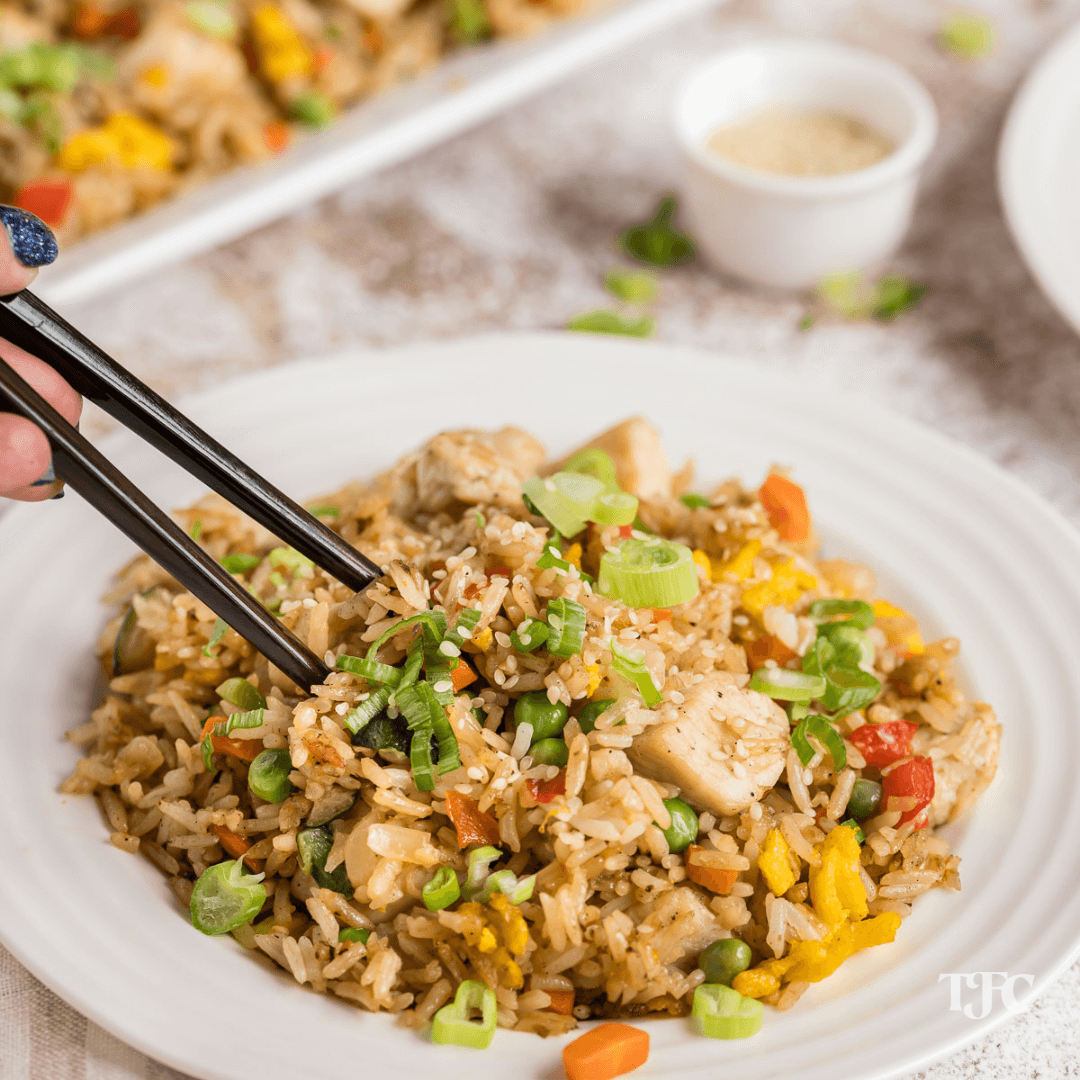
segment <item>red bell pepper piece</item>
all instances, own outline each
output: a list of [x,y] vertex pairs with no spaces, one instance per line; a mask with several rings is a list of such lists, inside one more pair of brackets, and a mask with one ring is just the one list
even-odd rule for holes
[[[889,811],[891,799],[915,800],[915,804],[902,812],[898,826],[914,819],[923,812],[933,799],[935,792],[935,780],[932,760],[927,757],[915,757],[891,770],[882,777],[884,810]],[[925,827],[928,823],[925,819],[917,828]]]
[[451,789],[446,798],[447,815],[456,829],[458,845],[462,848],[474,843],[492,845],[499,844],[501,840],[498,823],[491,815],[480,810],[477,802],[469,796]]
[[859,727],[848,736],[848,740],[858,749],[868,764],[877,767],[883,767],[911,755],[911,742],[919,724],[905,720],[899,720],[882,723],[868,723]]
[[559,795],[565,794],[565,770],[560,770],[559,774],[551,780],[542,783],[533,779],[526,780],[526,786],[534,800],[539,804],[546,805]]
[[74,187],[70,180],[62,178],[39,178],[30,181],[17,191],[13,199],[14,205],[35,215],[48,225],[55,228],[62,225],[68,213],[74,194]]

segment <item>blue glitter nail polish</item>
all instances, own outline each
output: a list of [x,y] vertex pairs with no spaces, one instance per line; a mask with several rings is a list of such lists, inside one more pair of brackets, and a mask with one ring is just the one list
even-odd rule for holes
[[55,482],[56,478],[54,467],[51,461],[45,473],[37,480],[30,485],[32,487],[40,487],[50,485]]
[[13,253],[23,266],[34,268],[50,264],[55,260],[58,254],[58,246],[54,235],[45,223],[35,216],[24,210],[0,204],[0,222],[6,231]]

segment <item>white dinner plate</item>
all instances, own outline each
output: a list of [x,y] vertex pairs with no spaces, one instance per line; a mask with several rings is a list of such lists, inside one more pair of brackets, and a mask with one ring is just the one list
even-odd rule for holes
[[[974,1039],[1007,1015],[999,995],[981,1020],[951,1009],[949,973],[999,972],[1025,977],[1011,984],[1024,1004],[1070,963],[1080,942],[1080,896],[1076,884],[1080,752],[1080,540],[1056,513],[1013,479],[965,448],[863,401],[711,354],[624,339],[564,334],[492,336],[300,363],[242,379],[186,400],[184,407],[199,422],[285,490],[306,498],[382,468],[441,428],[519,424],[537,432],[555,455],[628,414],[645,413],[662,428],[673,462],[693,454],[704,483],[737,473],[756,483],[773,461],[794,465],[829,553],[864,560],[879,569],[879,593],[916,612],[928,637],[954,633],[964,642],[962,680],[996,707],[1005,729],[1000,774],[968,819],[945,830],[962,857],[963,893],[937,891],[919,901],[893,944],[859,953],[785,1014],[769,1009],[760,1035],[738,1043],[695,1037],[684,1020],[651,1021],[652,1053],[639,1078],[724,1076],[725,1080],[876,1078],[904,1072]],[[94,801],[56,791],[80,755],[63,733],[85,719],[98,689],[94,643],[106,616],[96,600],[133,549],[75,495],[61,502],[12,510],[0,522],[4,647],[0,652],[0,939],[32,972],[83,1013],[149,1055],[206,1080],[347,1080],[434,1076],[492,1080],[557,1080],[565,1041],[500,1031],[488,1052],[439,1047],[333,998],[317,996],[252,960],[232,938],[208,938],[193,931],[150,863],[113,849]],[[105,451],[160,503],[179,507],[200,494],[199,486],[125,432],[106,439]],[[958,986],[961,1004],[980,1017],[980,990]]]
[[422,76],[348,109],[325,133],[298,137],[290,149],[266,164],[239,168],[73,246],[56,265],[43,270],[34,290],[53,306],[73,304],[137,279],[158,268],[207,251],[342,188],[359,177],[404,160],[499,113],[601,58],[686,16],[720,5],[727,0],[597,0],[595,13],[573,18],[534,38],[500,41],[451,55]]
[[1080,21],[1049,49],[1029,74],[1010,109],[999,151],[999,187],[1009,225],[1034,277],[1065,318],[1080,332],[1080,77]]

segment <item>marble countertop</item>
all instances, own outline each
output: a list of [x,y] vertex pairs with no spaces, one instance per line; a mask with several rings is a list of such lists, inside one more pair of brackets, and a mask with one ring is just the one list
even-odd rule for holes
[[[916,311],[891,323],[823,321],[801,332],[805,299],[748,289],[696,265],[665,274],[656,312],[658,339],[751,359],[769,370],[795,372],[820,384],[851,387],[962,441],[998,462],[1080,525],[1080,341],[1035,286],[1006,228],[996,188],[995,157],[1006,106],[1035,59],[1080,12],[1080,0],[986,0],[970,5],[992,17],[1000,40],[992,58],[964,64],[940,52],[933,33],[952,6],[939,0],[734,0],[726,8],[663,33],[468,134],[221,249],[164,271],[126,291],[65,310],[72,321],[143,378],[170,396],[240,373],[353,347],[445,338],[481,330],[556,328],[577,312],[606,305],[602,276],[618,260],[614,239],[621,227],[648,214],[661,194],[678,186],[678,164],[665,119],[672,88],[687,65],[731,41],[771,32],[832,37],[879,51],[907,66],[930,87],[941,115],[942,134],[928,167],[911,235],[889,267],[931,287]],[[182,1080],[181,1074],[149,1060],[95,1027],[40,985],[0,948],[0,1080]],[[1053,1078],[1075,1075],[1080,1054],[1080,964],[1023,1013],[981,1041],[914,1074],[926,1080]]]

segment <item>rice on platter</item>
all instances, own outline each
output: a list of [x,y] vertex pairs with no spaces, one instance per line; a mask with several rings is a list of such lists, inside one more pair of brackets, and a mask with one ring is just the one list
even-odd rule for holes
[[204,547],[335,670],[324,685],[299,689],[144,555],[130,563],[109,600],[123,605],[99,642],[109,689],[90,721],[70,734],[87,752],[62,790],[97,796],[116,848],[146,856],[166,875],[183,913],[205,934],[226,934],[310,988],[386,1013],[442,1042],[486,1047],[497,1026],[546,1036],[567,1033],[581,1022],[692,1015],[698,1034],[727,1039],[754,1034],[772,1007],[785,1010],[856,951],[892,943],[917,898],[933,889],[960,890],[959,861],[935,829],[966,812],[994,778],[1001,732],[990,705],[968,699],[952,675],[960,644],[953,638],[923,643],[915,618],[878,593],[870,568],[823,557],[802,489],[778,466],[753,490],[736,480],[698,489],[689,466],[674,474],[654,428],[635,417],[558,463],[524,430],[443,432],[373,481],[351,484],[311,509],[385,571],[365,593],[354,594],[215,496],[179,515]]

